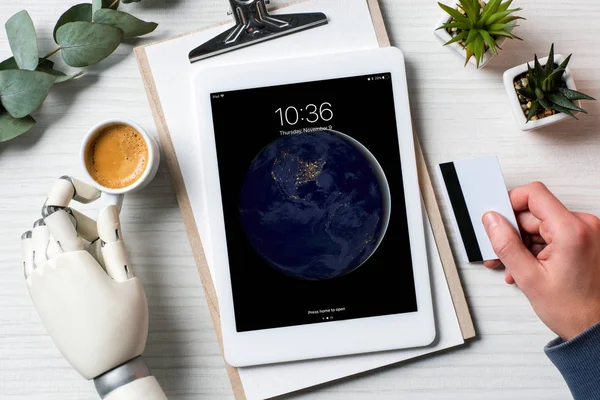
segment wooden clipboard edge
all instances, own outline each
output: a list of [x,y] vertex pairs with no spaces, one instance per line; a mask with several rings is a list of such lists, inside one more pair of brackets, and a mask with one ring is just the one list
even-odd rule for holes
[[[187,33],[134,48],[134,50],[154,119],[166,162],[171,176],[172,182],[200,277],[217,338],[222,350],[222,341],[220,316],[215,288],[206,259],[186,188],[173,145],[145,50],[149,46],[219,26],[226,25],[227,21],[202,28],[191,33]],[[446,232],[420,144],[415,133],[415,145],[420,182],[422,193],[442,262],[463,337],[465,340],[475,337],[476,333]],[[389,47],[390,43],[378,0],[367,0],[377,37],[380,47]],[[225,363],[235,398],[239,400],[246,400],[244,389],[237,369]],[[305,1],[297,0],[277,8]]]
[[367,0],[367,4],[370,12],[377,39],[380,47],[390,47],[391,45],[388,33],[385,24],[381,10],[380,5],[378,0]]
[[[425,205],[445,273],[446,278],[463,337],[466,341],[476,336],[475,328],[458,272],[457,266],[451,249],[431,179],[421,146],[416,132],[414,132],[415,148],[420,186]],[[387,47],[391,45],[378,0],[367,0],[377,37],[380,47]]]
[[454,258],[433,187],[424,156],[418,137],[415,132],[415,148],[420,186],[422,195],[427,212],[446,278],[461,331],[464,340],[473,339],[476,335],[475,328]]
[[[159,98],[144,47],[138,47],[134,50],[143,79],[146,92],[152,111],[163,152],[170,174],[173,186],[180,209],[185,227],[199,274],[210,313],[219,344],[223,354],[223,345],[217,294],[207,262],[201,240],[183,178]],[[225,361],[226,368],[236,400],[247,400],[237,368],[231,366]]]

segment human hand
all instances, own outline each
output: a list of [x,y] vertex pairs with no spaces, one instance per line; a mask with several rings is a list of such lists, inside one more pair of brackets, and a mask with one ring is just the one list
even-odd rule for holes
[[505,218],[495,212],[488,212],[481,218],[499,260],[486,262],[487,268],[499,268],[502,264],[506,267],[505,279],[508,284],[516,283],[527,297],[536,313],[547,326],[564,340],[570,340],[600,322],[600,219],[590,214],[570,212],[542,183],[537,182],[510,191],[510,198],[522,231],[523,241]]

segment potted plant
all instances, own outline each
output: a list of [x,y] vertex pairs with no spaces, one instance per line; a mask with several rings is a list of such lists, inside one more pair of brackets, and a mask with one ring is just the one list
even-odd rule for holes
[[571,71],[568,65],[572,55],[565,58],[561,54],[554,55],[554,43],[547,58],[539,60],[535,54],[533,68],[527,63],[511,69],[505,72],[503,78],[514,115],[521,130],[525,131],[535,129],[555,123],[568,118],[573,118],[577,119],[576,115],[580,112],[587,113],[580,105],[580,100],[596,100],[586,94],[576,91],[576,86]]
[[501,1],[503,0],[491,0],[487,3],[481,0],[459,0],[459,4],[454,8],[438,3],[441,8],[447,13],[438,24],[435,31],[436,36],[443,42],[445,46],[449,46],[457,52],[466,58],[465,67],[468,62],[479,68],[484,67],[498,51],[507,39],[522,39],[513,34],[512,30],[518,26],[513,22],[522,18],[512,14],[522,10],[521,8],[509,9],[513,0]]

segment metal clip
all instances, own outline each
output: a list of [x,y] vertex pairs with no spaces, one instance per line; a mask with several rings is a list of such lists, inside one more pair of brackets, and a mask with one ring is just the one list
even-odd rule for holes
[[236,24],[235,26],[196,48],[188,54],[191,63],[237,49],[304,30],[327,24],[328,20],[324,13],[309,13],[285,14],[274,16],[270,15],[266,5],[270,4],[270,0],[229,0],[231,8],[227,15],[234,15]]

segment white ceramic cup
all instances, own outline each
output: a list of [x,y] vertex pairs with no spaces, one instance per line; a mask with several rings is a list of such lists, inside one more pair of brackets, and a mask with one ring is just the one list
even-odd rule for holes
[[[120,211],[123,200],[125,194],[140,190],[150,183],[157,173],[160,161],[160,151],[157,143],[152,137],[147,134],[143,128],[133,121],[125,119],[109,119],[101,122],[92,127],[86,135],[83,140],[80,152],[80,161],[83,167],[84,173],[90,183],[102,192],[102,198],[105,199],[106,204],[113,204],[117,206]],[[140,178],[130,185],[126,187],[117,189],[105,187],[93,179],[86,166],[86,153],[89,143],[96,139],[97,134],[104,128],[116,124],[124,124],[136,130],[143,138],[148,149],[148,160],[145,169]]]

